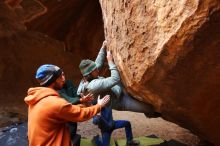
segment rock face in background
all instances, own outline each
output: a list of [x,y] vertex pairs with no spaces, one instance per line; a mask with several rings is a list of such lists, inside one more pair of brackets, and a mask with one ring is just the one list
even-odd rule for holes
[[[65,47],[64,46],[64,51],[71,56],[69,62],[65,62],[64,64],[68,64],[71,63],[71,68],[63,71],[71,75],[67,77],[69,77],[78,83],[80,81],[81,77],[78,67],[81,60],[86,58],[95,59],[99,50],[104,39],[103,24],[101,8],[98,0],[39,0],[43,6],[47,7],[47,12],[43,15],[31,21],[28,21],[26,24],[28,30],[40,32],[49,36],[64,43]],[[46,54],[47,56],[50,54]]]
[[155,107],[155,110],[162,113],[162,117],[168,120],[178,124],[190,130],[200,136],[220,146],[219,134],[220,136],[220,97],[219,99],[220,91],[220,34],[220,0],[133,0],[100,0],[103,13],[105,34],[109,43],[108,48],[113,51],[114,58],[119,70],[124,83],[128,91],[138,99],[151,104]]
[[[27,108],[23,100],[28,88],[34,86],[38,85],[34,78],[37,68],[42,64],[48,63],[55,64],[63,68],[64,71],[67,78],[72,79],[77,83],[81,78],[78,66],[79,63],[82,58],[95,58],[104,37],[101,9],[98,1],[93,1],[93,5],[90,1],[60,1],[49,0],[40,2],[33,0],[6,0],[0,2],[0,47],[1,51],[0,56],[0,86],[1,90],[0,95],[0,101],[1,105],[0,110],[0,127],[11,122],[17,122],[23,118],[25,118],[27,113],[26,108]],[[91,17],[96,18],[96,22],[91,21]],[[81,7],[77,8],[80,3]]]
[[[34,77],[37,67],[43,63],[52,63],[65,66],[66,67],[71,65],[69,64],[66,66],[66,62],[72,60],[64,52],[64,44],[61,42],[53,39],[41,33],[28,31],[22,23],[24,21],[24,17],[20,17],[21,13],[17,13],[17,7],[20,11],[18,12],[25,11],[21,5],[11,5],[11,7],[7,6],[4,2],[0,1],[0,16],[1,20],[0,33],[0,46],[1,50],[0,65],[0,88],[1,86],[0,100],[1,106],[0,111],[0,116],[1,120],[0,125],[8,124],[8,120],[11,122],[18,122],[19,119],[15,119],[11,121],[8,119],[17,117],[19,115],[15,113],[26,115],[25,109],[26,109],[23,99],[26,94],[27,89],[32,86],[36,85],[36,82],[34,81]],[[41,12],[45,11],[45,7],[38,7],[42,10],[37,11],[33,14],[29,14],[34,17]],[[40,3],[35,3],[34,5],[38,5]],[[25,14],[29,15],[28,13]]]
[[14,11],[19,18],[19,21],[22,23],[28,22],[46,13],[47,9],[46,7],[42,5],[39,1],[35,0],[4,0],[5,4],[13,11]]
[[41,0],[42,4],[47,7],[48,10],[46,14],[28,23],[26,23],[29,30],[33,30],[44,33],[56,39],[64,42],[66,47],[65,50],[73,54],[77,54],[74,59],[77,67],[82,56],[90,58],[96,56],[99,49],[100,45],[104,39],[103,25],[101,8],[98,0]]

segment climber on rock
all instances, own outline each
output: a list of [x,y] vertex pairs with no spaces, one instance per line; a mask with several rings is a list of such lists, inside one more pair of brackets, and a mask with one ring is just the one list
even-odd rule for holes
[[120,128],[125,128],[127,141],[127,146],[135,146],[139,145],[139,141],[134,141],[130,122],[125,120],[113,120],[112,115],[112,107],[113,107],[119,110],[129,110],[139,112],[150,112],[151,108],[145,107],[143,111],[137,106],[142,105],[143,107],[143,103],[140,103],[132,97],[127,94],[122,92],[122,87],[120,83],[120,77],[117,69],[114,63],[112,55],[109,51],[107,54],[107,58],[109,66],[111,72],[111,76],[107,78],[101,77],[100,78],[98,69],[102,68],[106,54],[106,41],[104,41],[99,53],[95,62],[88,60],[82,60],[79,67],[83,76],[83,78],[78,88],[77,94],[85,93],[83,94],[92,93],[95,97],[98,95],[109,94],[111,97],[111,104],[108,105],[110,106],[105,108],[101,111],[101,115],[98,115],[93,118],[93,123],[99,126],[102,134],[102,139],[98,136],[94,137],[95,143],[99,146],[109,146],[110,142],[111,135],[114,130]]
[[[111,99],[110,104],[109,106],[116,110],[129,111],[144,113],[149,117],[154,116],[154,111],[152,106],[146,103],[141,102],[137,100],[129,94],[123,89],[123,86],[120,81],[120,76],[115,64],[114,63],[112,55],[110,51],[108,51],[107,56],[106,55],[106,46],[107,42],[105,41],[104,41],[102,46],[95,61],[95,62],[91,60],[87,59],[86,60],[82,60],[79,66],[81,72],[83,76],[83,78],[81,81],[77,91],[77,94],[84,93],[92,93],[93,95],[96,100],[98,95],[110,95]],[[106,57],[108,62],[110,73],[111,71],[111,76],[106,78],[99,76],[99,71],[102,67],[103,66],[105,57]]]

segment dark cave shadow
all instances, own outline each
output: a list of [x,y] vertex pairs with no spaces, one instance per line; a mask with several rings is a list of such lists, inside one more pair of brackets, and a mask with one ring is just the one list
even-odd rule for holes
[[[153,146],[187,146],[187,145],[180,142],[172,139],[173,140],[165,141],[162,143],[154,145],[150,145]],[[152,138],[159,138],[155,135],[149,135],[145,137]]]
[[187,145],[172,139],[173,140],[165,141],[162,143],[154,145],[149,145],[152,146],[187,146]]

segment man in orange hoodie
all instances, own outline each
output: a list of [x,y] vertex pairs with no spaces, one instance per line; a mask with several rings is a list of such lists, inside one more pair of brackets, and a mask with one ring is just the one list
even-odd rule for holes
[[29,88],[27,97],[25,97],[25,101],[28,105],[28,138],[30,146],[72,146],[69,130],[66,124],[69,121],[76,122],[80,122],[85,121],[91,118],[99,112],[100,112],[101,108],[105,106],[109,101],[110,98],[107,94],[103,99],[98,98],[98,101],[96,105],[89,107],[82,107],[69,103],[64,99],[60,97],[57,91],[63,87],[65,81],[65,77],[63,72],[59,67],[50,64],[46,64],[39,67],[36,73],[36,78],[42,87]]

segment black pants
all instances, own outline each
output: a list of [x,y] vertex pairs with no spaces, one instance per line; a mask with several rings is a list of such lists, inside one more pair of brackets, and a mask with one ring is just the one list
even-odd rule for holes
[[68,128],[69,126],[71,140],[74,146],[80,146],[81,135],[76,134],[77,128],[77,122],[68,122]]

